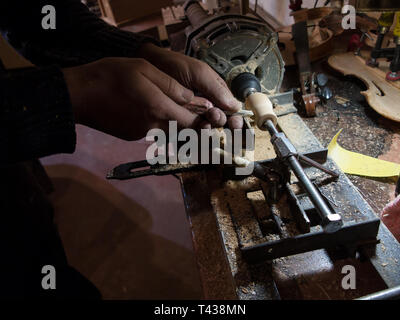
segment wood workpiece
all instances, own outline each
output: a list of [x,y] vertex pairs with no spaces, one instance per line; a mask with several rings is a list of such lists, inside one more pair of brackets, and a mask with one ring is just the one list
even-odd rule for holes
[[257,127],[263,130],[268,130],[264,127],[264,123],[270,119],[276,126],[278,120],[276,115],[273,110],[273,105],[267,95],[262,93],[256,92],[247,97],[246,102],[246,109],[252,110],[255,116]]
[[362,92],[371,107],[377,112],[383,116],[396,122],[400,122],[400,86],[399,82],[389,82],[385,79],[386,75],[385,72],[378,68],[374,68],[367,66],[364,59],[349,52],[350,53],[335,54],[329,58],[328,62],[331,67],[345,75],[355,76],[364,82],[367,87],[367,90]]

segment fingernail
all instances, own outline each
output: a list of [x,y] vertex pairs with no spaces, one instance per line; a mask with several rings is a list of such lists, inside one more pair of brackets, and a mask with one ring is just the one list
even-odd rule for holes
[[183,98],[185,99],[186,103],[190,103],[194,97],[194,93],[193,92],[189,90],[185,90],[183,93]]

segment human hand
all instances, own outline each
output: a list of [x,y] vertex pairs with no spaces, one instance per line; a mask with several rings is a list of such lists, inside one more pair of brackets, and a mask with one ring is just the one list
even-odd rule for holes
[[[144,58],[149,61],[158,68],[174,78],[183,86],[201,94],[213,103],[215,107],[230,113],[236,113],[241,107],[241,103],[235,99],[225,82],[209,65],[201,61],[179,53],[160,48],[152,44],[148,43],[143,45],[139,52],[140,57]],[[243,125],[243,118],[239,116],[228,117],[229,127],[233,129],[241,129]]]
[[396,199],[389,203],[384,209],[381,214],[381,218],[382,220],[399,242],[400,240],[400,194]]
[[[90,64],[69,68],[63,70],[75,116],[77,122],[127,140],[136,140],[144,137],[150,129],[159,128],[167,131],[169,121],[176,120],[179,127],[196,128],[219,127],[226,123],[226,116],[220,109],[211,107],[202,115],[195,114],[184,107],[192,101],[194,97],[193,92],[171,77],[144,59],[122,58],[105,58]],[[225,108],[233,110],[237,107],[234,103],[223,98]]]

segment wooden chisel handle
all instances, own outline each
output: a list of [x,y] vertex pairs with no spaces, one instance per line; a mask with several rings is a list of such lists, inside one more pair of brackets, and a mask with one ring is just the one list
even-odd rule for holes
[[249,95],[246,99],[245,105],[247,110],[252,110],[254,114],[257,127],[262,130],[267,131],[267,129],[264,124],[265,124],[267,120],[271,120],[277,126],[277,117],[273,109],[273,104],[265,93],[256,92]]

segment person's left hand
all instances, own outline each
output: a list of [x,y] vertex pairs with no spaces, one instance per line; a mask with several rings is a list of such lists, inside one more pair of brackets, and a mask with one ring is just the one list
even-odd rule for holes
[[[139,56],[145,59],[175,79],[182,85],[187,88],[201,93],[206,98],[212,102],[214,106],[224,111],[231,113],[237,112],[241,107],[241,103],[235,99],[225,82],[212,68],[202,61],[195,59],[179,53],[160,48],[150,43],[146,43],[141,48],[139,52]],[[233,116],[228,118],[229,127],[233,129],[241,129],[243,125],[243,118],[240,116]],[[215,111],[215,117],[222,116]]]

